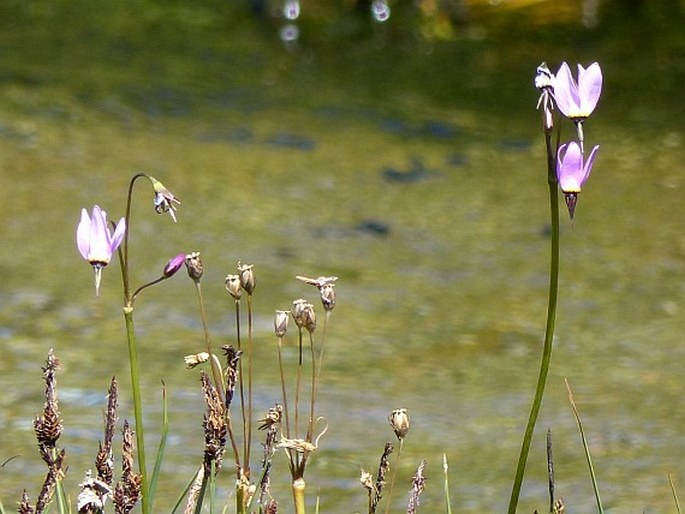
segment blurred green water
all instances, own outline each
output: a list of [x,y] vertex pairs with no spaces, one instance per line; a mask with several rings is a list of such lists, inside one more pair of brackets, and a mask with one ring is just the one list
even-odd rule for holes
[[[101,299],[94,299],[91,271],[77,253],[73,239],[80,208],[97,202],[115,218],[123,213],[126,187],[132,174],[141,169],[159,178],[182,199],[178,223],[154,214],[144,188],[137,192],[131,241],[135,283],[156,277],[168,259],[180,251],[201,250],[207,271],[203,280],[212,332],[218,345],[233,340],[233,313],[222,279],[240,260],[257,265],[258,403],[263,410],[279,398],[271,315],[300,296],[317,296],[292,278],[297,274],[338,276],[338,303],[329,328],[320,410],[331,426],[306,475],[325,512],[363,511],[365,493],[357,483],[358,466],[374,470],[384,442],[393,437],[385,418],[394,407],[408,407],[413,422],[395,495],[398,508],[405,502],[408,478],[421,458],[429,459],[425,511],[441,509],[441,455],[448,453],[455,506],[464,512],[501,511],[506,504],[537,370],[545,311],[548,244],[544,161],[532,76],[539,61],[601,62],[606,85],[596,116],[586,125],[586,140],[603,145],[593,176],[581,196],[576,223],[563,222],[561,291],[557,338],[548,391],[524,487],[521,512],[545,507],[544,431],[553,428],[559,493],[579,512],[593,508],[592,492],[562,380],[568,376],[585,420],[605,502],[611,511],[662,511],[672,508],[666,473],[682,482],[682,350],[685,242],[682,233],[683,46],[682,13],[656,9],[633,16],[607,11],[596,29],[588,30],[571,21],[533,25],[528,10],[492,10],[463,28],[451,43],[416,39],[408,22],[380,26],[346,15],[329,23],[303,12],[299,45],[288,51],[277,38],[278,20],[252,18],[239,8],[217,3],[198,8],[184,3],[6,3],[2,6],[0,97],[0,206],[2,251],[0,301],[0,460],[20,455],[0,469],[0,497],[10,507],[25,487],[35,500],[43,471],[31,431],[32,417],[43,407],[40,367],[50,346],[62,361],[59,387],[69,465],[68,484],[73,492],[94,458],[109,379],[115,373],[121,381],[121,417],[132,418],[117,264],[106,269]],[[184,370],[182,356],[202,349],[201,329],[192,283],[181,275],[141,296],[136,312],[151,449],[156,445],[162,379],[170,390],[172,437],[157,508],[168,511],[200,459],[202,402],[196,373]],[[288,511],[287,468],[281,459],[273,490]]]

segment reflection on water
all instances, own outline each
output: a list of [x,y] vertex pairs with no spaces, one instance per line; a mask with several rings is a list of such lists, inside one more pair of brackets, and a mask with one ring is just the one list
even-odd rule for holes
[[[506,503],[537,370],[546,304],[548,227],[543,155],[533,76],[540,61],[602,62],[607,90],[586,130],[586,142],[603,145],[590,184],[584,189],[574,224],[563,221],[561,291],[556,347],[546,399],[525,482],[521,512],[544,508],[546,495],[544,431],[553,428],[559,494],[576,510],[593,508],[592,493],[562,378],[569,378],[585,423],[605,503],[614,511],[672,509],[666,473],[682,484],[682,349],[685,245],[680,215],[683,118],[675,101],[680,87],[682,34],[659,27],[654,46],[637,53],[619,29],[607,24],[590,33],[573,26],[523,30],[498,11],[451,42],[427,45],[401,33],[399,3],[387,23],[359,31],[357,19],[342,19],[313,42],[318,27],[300,13],[298,47],[284,53],[276,32],[264,31],[264,21],[237,17],[233,26],[223,12],[150,9],[135,21],[119,12],[96,13],[82,4],[83,13],[110,18],[99,33],[83,18],[37,3],[34,12],[13,11],[16,25],[3,36],[7,62],[0,86],[0,213],[3,218],[0,302],[0,461],[20,455],[0,470],[0,494],[6,506],[17,500],[25,486],[35,496],[43,471],[31,432],[32,416],[43,407],[40,367],[50,346],[63,363],[58,379],[71,491],[93,464],[109,378],[115,373],[121,382],[121,417],[132,418],[116,262],[104,269],[101,299],[94,299],[91,270],[75,249],[75,230],[80,209],[98,203],[115,219],[123,213],[126,186],[132,174],[143,169],[161,180],[182,199],[177,224],[153,212],[152,199],[137,191],[132,222],[133,280],[138,284],[158,276],[169,258],[181,251],[201,250],[207,273],[203,279],[211,332],[218,345],[234,339],[232,304],[222,284],[239,260],[255,264],[259,286],[255,295],[259,409],[267,409],[280,395],[271,314],[310,292],[294,276],[337,275],[338,302],[328,334],[320,409],[331,425],[307,474],[327,513],[364,509],[364,492],[358,484],[358,466],[374,470],[385,442],[394,438],[386,418],[393,408],[407,407],[413,417],[395,497],[398,510],[405,500],[408,478],[421,459],[428,459],[425,510],[442,508],[441,457],[448,454],[455,507],[467,512],[501,511]],[[183,355],[202,349],[202,331],[192,285],[182,274],[142,294],[136,312],[150,448],[156,448],[161,416],[161,380],[169,387],[171,438],[157,507],[168,511],[200,459],[202,406],[197,373],[183,369]],[[285,507],[290,496],[284,479],[273,490]],[[294,338],[286,340],[289,365],[297,358]],[[670,73],[644,73],[657,62]],[[281,459],[274,476],[288,475]],[[648,15],[639,30],[651,30]],[[638,30],[628,19],[623,30]]]

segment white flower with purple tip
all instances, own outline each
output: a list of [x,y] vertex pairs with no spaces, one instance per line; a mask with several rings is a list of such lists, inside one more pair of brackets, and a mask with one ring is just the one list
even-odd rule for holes
[[92,265],[95,272],[95,279],[96,295],[99,295],[99,290],[102,268],[109,264],[112,254],[120,245],[124,238],[126,227],[125,219],[121,218],[113,231],[108,227],[106,212],[96,205],[92,209],[92,214],[89,218],[86,209],[82,209],[80,222],[77,228],[77,245],[81,256]]

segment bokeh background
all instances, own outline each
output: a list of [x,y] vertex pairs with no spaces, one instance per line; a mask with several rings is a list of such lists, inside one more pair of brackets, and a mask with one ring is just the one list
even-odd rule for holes
[[[592,176],[580,197],[574,224],[563,215],[561,285],[555,354],[521,499],[521,512],[546,509],[545,431],[552,428],[558,492],[572,512],[592,512],[595,500],[563,380],[570,380],[583,419],[607,512],[666,512],[674,509],[668,476],[685,491],[683,372],[685,238],[683,234],[685,30],[682,0],[553,1],[365,0],[219,0],[1,1],[0,7],[0,461],[0,500],[11,510],[25,488],[35,501],[44,473],[32,433],[32,418],[43,408],[41,366],[50,347],[62,361],[58,383],[69,469],[65,484],[73,497],[98,448],[107,386],[113,374],[120,380],[120,418],[132,418],[118,263],[105,268],[100,299],[94,296],[92,270],[76,251],[75,232],[81,208],[98,204],[117,220],[124,213],[127,183],[140,170],[157,177],[181,199],[177,222],[154,213],[149,189],[136,188],[131,229],[132,278],[136,285],[158,277],[166,261],[179,252],[201,251],[206,271],[202,282],[215,345],[235,342],[234,306],[222,283],[240,261],[254,264],[257,276],[255,340],[257,402],[263,411],[280,398],[272,315],[302,296],[318,304],[316,291],[293,279],[297,275],[338,275],[338,302],[329,326],[318,410],[331,425],[307,471],[311,502],[318,494],[322,513],[365,511],[365,492],[358,483],[359,466],[375,471],[384,443],[394,439],[386,418],[393,408],[407,407],[413,420],[393,497],[394,510],[401,512],[414,468],[426,458],[428,482],[421,510],[442,511],[442,455],[447,453],[454,509],[463,513],[505,510],[538,369],[546,308],[549,235],[543,137],[533,81],[536,66],[599,62],[606,77],[600,105],[586,125],[586,144],[602,145]],[[136,308],[149,451],[156,449],[160,428],[162,380],[168,388],[171,434],[155,511],[169,511],[202,458],[202,403],[197,370],[184,370],[183,356],[204,348],[193,282],[181,274],[141,295]],[[282,457],[275,468],[273,491],[285,512],[290,510],[287,467]],[[295,336],[287,337],[288,364],[295,364]],[[224,473],[223,498],[231,493],[232,475]]]

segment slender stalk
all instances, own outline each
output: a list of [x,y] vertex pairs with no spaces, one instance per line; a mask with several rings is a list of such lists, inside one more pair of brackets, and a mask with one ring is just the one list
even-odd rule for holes
[[[309,332],[311,356],[311,381],[310,408],[307,433],[305,438],[307,441],[311,441],[313,434],[314,418],[314,414],[316,394],[317,370],[314,343],[313,333]],[[305,460],[307,454],[305,454]]]
[[133,299],[130,284],[129,241],[131,222],[131,209],[134,185],[137,179],[148,177],[143,173],[137,173],[130,181],[128,190],[125,216],[126,226],[123,244],[119,250],[120,263],[122,275],[124,302],[123,310],[126,327],[134,410],[136,441],[139,469],[141,476],[141,501],[143,514],[149,514],[149,488],[145,457],[143,417],[142,412],[137,345],[133,321]]
[[534,398],[524,435],[508,509],[508,514],[515,514],[519,498],[532,438],[544,395],[545,387],[551,361],[552,350],[557,308],[559,268],[559,210],[558,183],[555,171],[555,153],[552,147],[551,132],[545,131],[545,138],[547,157],[549,196],[551,222],[550,265],[548,304],[546,325],[541,364]]
[[583,446],[591,477],[591,480],[599,513],[603,514],[603,509],[600,494],[589,448],[582,423],[577,409],[569,382],[565,378],[565,382],[569,398],[575,419],[577,423]]
[[295,509],[295,514],[305,514],[305,495],[304,495],[306,484],[303,478],[301,477],[293,481],[292,485],[292,489]]
[[283,407],[285,415],[286,435],[287,438],[290,438],[290,429],[289,416],[287,402],[287,395],[285,381],[285,374],[283,365],[282,352],[282,348],[283,340],[282,336],[277,336],[278,342],[278,358],[280,375],[282,394]]
[[248,346],[247,350],[248,356],[248,410],[247,423],[247,438],[245,442],[245,451],[246,455],[244,465],[249,478],[252,431],[253,407],[253,302],[253,294],[248,294],[247,305],[248,303]]
[[299,400],[301,384],[302,362],[302,354],[303,336],[303,332],[302,327],[298,327],[298,338],[299,342],[300,354],[297,371],[296,383],[295,406],[295,438],[299,438]]
[[138,173],[133,176],[129,184],[125,216],[126,226],[122,248],[120,252],[120,260],[122,271],[122,278],[123,282],[125,306],[130,307],[132,306],[132,301],[130,293],[130,277],[129,254],[128,250],[129,246],[129,240],[131,220],[131,209],[134,185],[136,180],[140,178],[147,178],[147,175],[143,173]]
[[210,356],[210,362],[214,383],[221,397],[225,397],[225,394],[221,372],[217,364],[212,351],[204,304],[200,280],[194,280],[197,292],[204,335],[208,353]]
[[446,506],[446,514],[452,514],[451,501],[449,485],[448,469],[448,463],[446,454],[444,452],[443,457],[443,462],[444,484],[444,491]]
[[149,514],[149,492],[148,477],[145,458],[144,431],[140,382],[139,373],[139,367],[137,347],[133,321],[133,308],[129,306],[125,306],[123,310],[126,326],[130,368],[134,410],[136,442],[139,469],[141,476],[141,496],[142,510],[143,514]]
[[153,470],[150,481],[149,496],[149,501],[150,509],[152,509],[156,490],[156,487],[160,472],[169,432],[168,405],[167,392],[165,383],[162,380],[162,432]]
[[675,485],[670,474],[668,474],[668,477],[669,483],[673,497],[676,510],[677,514],[681,514],[681,510]]
[[[240,394],[240,401],[242,421],[243,451],[244,465],[247,466],[247,452],[245,447],[247,439],[247,418],[244,380],[243,365],[243,361],[242,358],[239,362],[239,371],[238,375]],[[236,337],[238,350],[242,351],[240,308],[240,301],[236,299],[235,302],[236,326]]]

